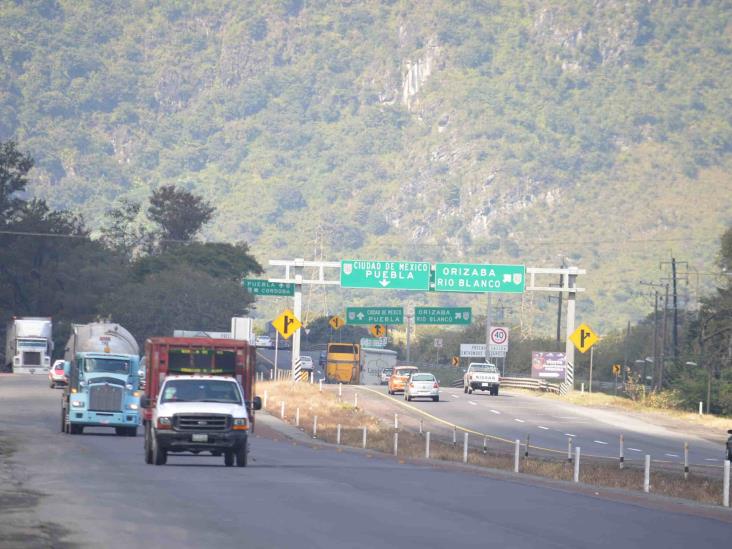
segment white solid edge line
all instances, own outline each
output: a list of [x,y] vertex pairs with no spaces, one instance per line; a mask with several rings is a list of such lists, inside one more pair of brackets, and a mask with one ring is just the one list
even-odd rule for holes
[[500,415],[501,413],[502,412],[492,409],[490,411],[495,414],[496,414]]
[[576,435],[568,433],[565,433],[564,436],[575,437],[576,437]]
[[631,451],[637,452],[641,452],[642,450],[634,448],[630,448],[629,446],[628,450]]
[[676,454],[666,453],[665,456],[674,458],[678,458],[679,456]]
[[514,417],[514,421],[522,423],[526,422],[525,421],[521,419],[515,418]]
[[720,461],[718,459],[714,458],[705,458],[705,461],[709,461],[714,462]]
[[452,394],[451,397],[455,398],[459,398],[459,396],[457,395]]
[[544,426],[539,425],[538,428],[544,430],[549,430],[549,428]]
[[607,445],[608,443],[603,441],[597,440],[595,440],[592,442],[603,445]]

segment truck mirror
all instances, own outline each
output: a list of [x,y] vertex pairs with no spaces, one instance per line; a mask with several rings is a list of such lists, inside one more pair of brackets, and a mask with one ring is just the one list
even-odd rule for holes
[[259,396],[255,396],[253,400],[253,409],[256,410],[261,410],[262,406],[262,401],[260,397]]
[[69,361],[64,361],[63,366],[64,374],[66,377],[70,376],[71,369],[71,365]]
[[140,405],[144,408],[146,408],[150,406],[150,400],[148,396],[146,395],[142,395],[140,398]]

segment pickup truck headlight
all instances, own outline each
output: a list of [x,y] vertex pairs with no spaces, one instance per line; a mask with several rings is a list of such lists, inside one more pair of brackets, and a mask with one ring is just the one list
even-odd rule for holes
[[172,422],[170,417],[159,417],[157,421],[157,428],[160,429],[171,429]]
[[248,430],[248,422],[247,418],[234,418],[233,421],[233,430]]
[[72,407],[79,408],[84,407],[85,404],[84,401],[80,400],[72,400],[71,403]]

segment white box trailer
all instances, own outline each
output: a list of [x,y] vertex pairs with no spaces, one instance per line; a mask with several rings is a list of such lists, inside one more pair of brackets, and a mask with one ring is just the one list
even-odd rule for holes
[[362,347],[360,353],[360,385],[379,385],[381,382],[381,373],[384,368],[394,368],[397,363],[397,352],[386,349]]
[[6,332],[5,369],[14,373],[34,374],[39,373],[46,374],[50,368],[53,349],[52,328],[52,319],[45,317],[25,317],[12,319],[9,323]]

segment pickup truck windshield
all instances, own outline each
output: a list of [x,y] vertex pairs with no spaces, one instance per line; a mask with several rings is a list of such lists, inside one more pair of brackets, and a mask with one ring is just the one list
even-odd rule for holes
[[107,373],[128,374],[130,370],[130,361],[119,359],[97,358],[86,358],[84,362],[84,371],[88,373]]
[[487,364],[485,365],[481,365],[471,366],[470,369],[471,372],[481,372],[494,373],[498,373],[498,370],[496,366]]
[[241,398],[236,386],[233,382],[219,380],[170,380],[164,386],[161,403],[174,402],[209,402],[232,403],[241,404]]

